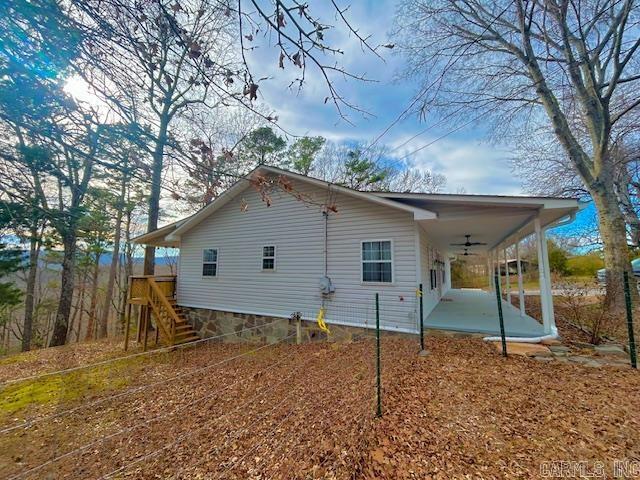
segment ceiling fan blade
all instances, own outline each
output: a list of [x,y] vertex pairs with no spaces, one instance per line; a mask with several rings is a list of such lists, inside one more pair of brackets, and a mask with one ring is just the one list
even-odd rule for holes
[[471,242],[467,244],[470,246],[485,245],[487,245],[487,243],[481,242]]

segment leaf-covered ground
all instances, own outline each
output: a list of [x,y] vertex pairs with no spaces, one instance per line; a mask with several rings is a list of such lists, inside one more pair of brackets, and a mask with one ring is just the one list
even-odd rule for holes
[[[8,356],[0,358],[0,383],[13,379],[27,377],[43,373],[61,370],[103,361],[123,355],[123,343],[106,340],[101,340],[31,351]],[[127,353],[132,354],[141,351],[137,348],[134,348]]]
[[239,479],[460,478],[539,478],[541,462],[580,461],[590,465],[603,461],[608,467],[616,459],[640,460],[640,379],[638,372],[608,368],[594,369],[577,365],[549,364],[518,357],[504,359],[491,347],[473,339],[428,338],[429,356],[419,358],[415,339],[383,338],[383,418],[375,418],[375,360],[372,339],[346,344],[280,345],[215,345],[127,360],[73,374],[73,381],[53,376],[5,386],[0,391],[0,409],[13,405],[0,420],[0,478],[235,478]]

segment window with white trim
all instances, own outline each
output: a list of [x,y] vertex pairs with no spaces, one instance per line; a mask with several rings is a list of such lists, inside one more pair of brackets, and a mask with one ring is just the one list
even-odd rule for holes
[[392,283],[392,252],[391,241],[364,241],[362,244],[362,282],[387,283]]
[[271,271],[275,270],[276,262],[276,247],[272,245],[268,246],[263,246],[262,261],[262,270]]
[[202,275],[206,277],[217,277],[218,255],[218,249],[213,248],[203,249],[203,260]]

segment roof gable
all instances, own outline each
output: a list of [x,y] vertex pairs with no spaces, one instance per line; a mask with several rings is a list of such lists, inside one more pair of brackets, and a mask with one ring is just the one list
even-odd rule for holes
[[274,167],[261,165],[248,174],[245,178],[238,180],[234,185],[224,192],[212,202],[177,226],[166,238],[169,241],[178,241],[182,235],[199,224],[246,189],[250,180],[262,175],[271,174],[284,176],[322,188],[327,188],[340,193],[374,203],[410,213],[412,213],[415,220],[424,220],[438,218],[435,213],[425,209],[409,205],[367,192],[359,191],[310,177]]

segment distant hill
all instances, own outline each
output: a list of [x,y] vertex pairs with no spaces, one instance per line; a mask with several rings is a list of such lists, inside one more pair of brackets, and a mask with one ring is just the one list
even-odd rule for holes
[[[155,260],[157,266],[164,266],[177,264],[179,256],[177,255],[157,255]],[[113,254],[111,251],[101,255],[100,261],[100,265],[110,265],[112,260]],[[141,265],[143,262],[143,257],[134,257],[134,265]],[[29,252],[24,250],[23,255],[25,265],[28,261],[29,257]],[[121,262],[125,262],[125,258],[124,254],[120,254]],[[60,255],[60,259],[62,256],[62,251],[55,251]],[[50,264],[50,268],[57,270],[54,266]]]
[[[166,256],[162,255],[163,256],[156,256],[155,261],[156,265],[161,266],[176,264],[178,260],[179,256],[175,255]],[[100,263],[102,265],[110,265],[112,260],[112,253],[110,252],[101,256]],[[134,257],[134,264],[142,264],[144,259],[141,257]],[[121,255],[121,261],[122,263],[125,259],[124,255]]]

